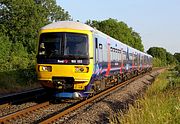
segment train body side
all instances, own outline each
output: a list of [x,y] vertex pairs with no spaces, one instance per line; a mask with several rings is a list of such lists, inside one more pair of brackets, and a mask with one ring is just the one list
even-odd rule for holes
[[140,51],[126,45],[121,42],[114,39],[101,32],[97,31],[94,35],[94,70],[94,77],[101,75],[99,76],[111,76],[115,74],[118,74],[122,76],[127,74],[140,73],[141,71],[145,71],[150,70],[151,67],[152,69],[152,57]]

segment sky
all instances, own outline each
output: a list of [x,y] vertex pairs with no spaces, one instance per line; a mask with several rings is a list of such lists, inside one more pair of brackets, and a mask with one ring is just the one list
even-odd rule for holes
[[69,12],[74,21],[78,20],[83,23],[87,20],[95,20],[100,21],[105,20],[111,18],[121,21],[125,22],[128,26],[133,28],[135,32],[139,33],[142,39],[143,44],[146,52],[150,47],[163,47],[169,52],[173,54],[176,52],[180,52],[180,0],[56,0],[58,5],[60,5],[64,10]]

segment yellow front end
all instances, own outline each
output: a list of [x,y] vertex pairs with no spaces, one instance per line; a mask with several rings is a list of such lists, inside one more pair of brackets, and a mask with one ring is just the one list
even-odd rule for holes
[[[89,65],[62,65],[44,64],[39,64],[37,65],[38,75],[38,79],[41,83],[42,85],[46,87],[53,88],[62,89],[62,87],[60,86],[56,87],[53,83],[53,77],[62,77],[62,79],[68,77],[72,77],[74,80],[74,89],[77,90],[84,90],[85,86],[89,83],[92,73],[92,67]],[[51,67],[52,69],[52,71],[51,72],[47,71],[43,71],[43,69],[41,69],[46,67]]]
[[[89,59],[89,64],[84,65],[82,64],[60,64],[37,64],[36,68],[38,76],[38,79],[43,86],[47,88],[52,88],[61,89],[63,88],[62,85],[57,85],[62,83],[63,79],[69,79],[65,82],[63,83],[68,83],[67,81],[71,80],[72,81],[73,79],[73,89],[76,90],[85,90],[85,86],[87,86],[90,81],[93,71],[93,59]],[[93,56],[93,46],[92,37],[92,33],[91,31],[81,30],[63,29],[58,29],[54,30],[50,29],[52,30],[41,30],[40,34],[50,32],[68,32],[85,34],[88,36],[89,50],[89,58],[92,58]],[[55,78],[60,79],[58,83],[58,81],[56,82],[57,84],[55,84],[54,79]],[[76,61],[78,61],[77,59]]]

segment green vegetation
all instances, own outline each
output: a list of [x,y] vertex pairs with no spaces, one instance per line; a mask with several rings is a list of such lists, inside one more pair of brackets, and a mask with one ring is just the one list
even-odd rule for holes
[[176,58],[180,65],[180,53],[175,53],[174,56]]
[[177,76],[180,76],[180,64],[175,67],[175,71],[177,71]]
[[144,51],[144,47],[142,43],[142,41],[140,35],[136,32],[130,27],[125,23],[121,21],[119,22],[118,20],[110,18],[110,19],[105,20],[101,21],[92,20],[94,21],[89,20],[85,23],[91,26],[96,28],[106,34],[120,41],[141,51]]
[[31,86],[36,79],[35,66],[35,56],[36,54],[38,30],[43,26],[54,21],[61,20],[71,20],[70,15],[59,6],[57,5],[55,0],[1,0],[0,3],[0,60],[0,83],[1,91],[4,89],[15,89],[25,85]]
[[178,76],[180,72],[176,73],[174,72],[176,71],[170,72],[166,71],[165,73],[159,75],[157,79],[155,81],[149,88],[146,93],[144,97],[139,100],[136,101],[134,105],[130,105],[129,108],[128,112],[124,114],[125,113],[120,112],[110,118],[110,123],[134,124],[165,124],[163,123],[170,124],[178,124],[180,121],[180,77]]
[[172,66],[176,65],[178,62],[177,60],[178,56],[177,58],[175,57],[170,53],[166,51],[166,49],[159,47],[152,47],[146,52],[149,54],[153,56],[154,57],[153,60],[153,66],[155,67],[159,67]]
[[153,66],[156,67],[165,67],[166,65],[167,64],[158,58],[153,58]]

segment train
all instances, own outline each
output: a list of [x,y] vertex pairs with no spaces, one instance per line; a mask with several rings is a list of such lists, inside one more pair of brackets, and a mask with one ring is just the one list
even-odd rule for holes
[[90,26],[79,22],[69,21],[58,21],[47,25],[41,28],[39,32],[39,37],[36,69],[38,77],[38,80],[45,89],[49,90],[54,91],[55,96],[61,98],[85,98],[106,89],[106,88],[122,82],[127,80],[140,74],[152,70],[152,56],[140,51],[125,44],[105,34]]

